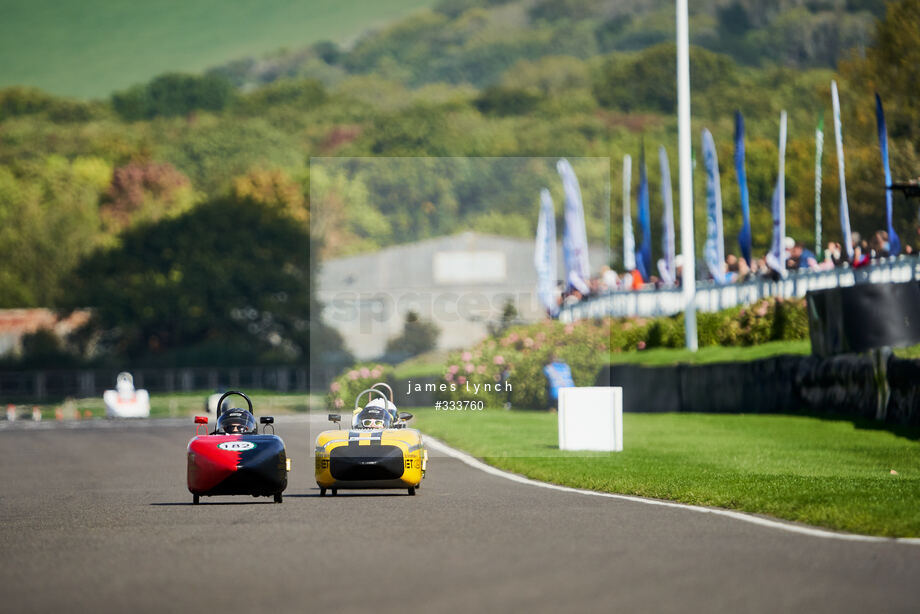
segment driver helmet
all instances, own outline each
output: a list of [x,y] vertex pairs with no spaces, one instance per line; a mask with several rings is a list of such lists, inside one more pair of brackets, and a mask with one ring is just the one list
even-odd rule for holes
[[380,429],[389,428],[392,421],[392,417],[389,411],[383,407],[369,403],[366,407],[355,414],[353,421],[353,428],[360,429]]
[[257,425],[254,417],[249,411],[238,408],[235,408],[223,411],[217,421],[216,432],[223,434],[249,434],[257,432]]
[[381,398],[376,398],[367,403],[365,408],[374,407],[383,409],[384,408],[388,411],[391,417],[391,421],[397,420],[397,409],[394,403],[388,400],[385,400]]

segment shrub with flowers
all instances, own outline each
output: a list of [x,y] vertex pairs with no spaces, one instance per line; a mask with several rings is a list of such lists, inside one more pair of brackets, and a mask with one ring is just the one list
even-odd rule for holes
[[[454,388],[438,394],[442,400],[460,400],[483,401],[487,408],[502,407],[506,401],[519,408],[538,408],[547,406],[547,392],[543,368],[554,354],[571,367],[576,385],[583,386],[593,385],[599,369],[605,364],[609,350],[608,321],[587,320],[569,324],[551,322],[511,327],[500,336],[486,339],[470,349],[450,354],[442,382]],[[511,391],[504,391],[505,383],[510,383]],[[502,390],[495,391],[495,384],[502,384]],[[492,389],[485,393],[487,385]]]
[[356,396],[376,383],[381,381],[393,384],[393,370],[392,366],[375,363],[365,363],[356,365],[342,372],[330,385],[326,398],[326,405],[328,410],[342,412],[352,409]]

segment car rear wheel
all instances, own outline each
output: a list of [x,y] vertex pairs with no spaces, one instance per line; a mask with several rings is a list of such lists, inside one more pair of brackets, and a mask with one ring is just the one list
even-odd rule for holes
[[338,495],[337,494],[337,489],[333,488],[332,490],[331,488],[331,494],[334,496]]
[[415,496],[416,492],[416,488],[415,487],[412,487],[408,488],[408,494],[411,496]]
[[200,499],[199,495],[195,494],[193,496],[193,503],[194,505],[198,505],[200,503]]
[[283,497],[282,493],[279,492],[274,494],[274,503],[282,503],[283,501]]
[[320,496],[325,496],[326,494],[326,488],[321,487],[320,490]]

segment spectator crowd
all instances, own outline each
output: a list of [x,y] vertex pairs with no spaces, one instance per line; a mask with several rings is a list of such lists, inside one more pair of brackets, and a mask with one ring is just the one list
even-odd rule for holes
[[[785,267],[788,272],[811,271],[828,271],[840,266],[864,267],[879,259],[890,257],[888,232],[879,229],[867,240],[857,232],[852,233],[853,261],[849,261],[846,252],[839,242],[829,241],[820,254],[816,254],[802,243],[791,237],[785,237]],[[588,292],[584,293],[577,289],[559,286],[558,301],[560,306],[570,306],[587,299],[613,291],[627,291],[648,288],[680,288],[683,271],[682,255],[677,255],[675,260],[676,282],[668,284],[660,276],[652,275],[645,281],[638,270],[632,270],[619,274],[609,266],[602,267],[599,273],[587,280]],[[750,263],[730,252],[726,257],[722,267],[725,283],[739,283],[762,277],[778,280],[782,275],[768,265],[766,256],[754,259]],[[713,280],[708,268],[701,262],[697,267],[698,279]],[[913,256],[916,250],[906,241],[903,247],[903,255]],[[916,231],[920,237],[920,226]]]

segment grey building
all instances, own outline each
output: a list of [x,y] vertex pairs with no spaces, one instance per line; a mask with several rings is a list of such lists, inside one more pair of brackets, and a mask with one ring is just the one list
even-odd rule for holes
[[[329,260],[322,263],[317,286],[318,299],[324,304],[323,320],[341,333],[348,349],[359,359],[372,359],[382,355],[388,340],[402,333],[406,313],[412,309],[441,328],[438,347],[445,350],[466,347],[486,337],[489,323],[498,319],[505,304],[512,301],[522,321],[537,321],[545,315],[537,299],[533,240],[466,232],[387,248],[371,253]],[[606,247],[592,247],[589,251],[592,272],[597,271],[609,260]],[[557,251],[559,259],[559,276],[563,275],[561,246]]]

